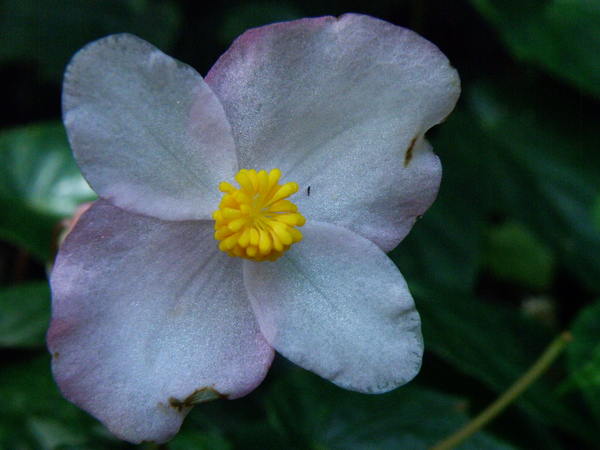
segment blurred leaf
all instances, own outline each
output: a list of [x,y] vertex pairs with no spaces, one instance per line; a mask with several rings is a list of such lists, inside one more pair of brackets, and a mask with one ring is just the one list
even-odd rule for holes
[[[555,253],[559,265],[586,284],[587,288],[595,292],[600,291],[600,264],[597,256],[600,252],[600,234],[594,225],[592,211],[600,189],[600,154],[592,151],[597,143],[597,131],[594,120],[579,112],[576,105],[571,106],[557,101],[544,93],[536,94],[532,86],[508,83],[473,83],[464,91],[462,104],[439,129],[434,141],[445,166],[445,174],[456,173],[443,181],[442,188],[450,190],[463,197],[463,203],[480,215],[500,217],[504,220],[516,221],[534,231],[541,244],[549,248]],[[456,235],[447,243],[451,249],[458,240],[477,239],[472,230],[473,221],[468,215],[456,227]],[[446,161],[452,161],[454,169],[447,169]],[[449,224],[457,219],[455,214],[449,216]],[[424,244],[417,252],[428,252]],[[461,264],[460,258],[454,257],[455,264]],[[462,264],[473,264],[471,260],[466,260]]]
[[439,197],[431,208],[415,225],[412,231],[402,243],[390,253],[390,257],[394,260],[409,283],[417,282],[423,285],[432,285],[467,291],[472,290],[478,266],[481,227],[483,223],[480,211],[472,207],[464,196],[455,196],[451,189],[451,182],[444,180]]
[[[493,217],[509,223],[516,222],[535,232],[539,245],[555,254],[558,263],[593,290],[598,291],[600,236],[593,225],[591,210],[600,188],[600,155],[589,150],[595,148],[597,130],[594,122],[547,95],[534,96],[532,87],[511,82],[504,84],[472,84],[465,89],[463,101],[431,139],[443,162],[444,174],[439,199],[406,239],[392,254],[416,295],[418,308],[421,314],[427,349],[439,356],[458,370],[471,376],[498,393],[503,392],[534,362],[551,338],[531,322],[523,321],[515,311],[472,297],[473,280],[481,260],[481,224]],[[576,407],[555,393],[549,380],[541,380],[517,402],[522,410],[543,424],[550,424],[592,441],[591,426]]]
[[592,216],[594,224],[597,230],[600,231],[600,196],[598,196],[593,206],[592,212]]
[[53,449],[64,446],[78,445],[85,441],[85,438],[82,434],[82,430],[73,429],[60,422],[50,417],[32,417],[29,421],[29,427],[32,434],[44,449]]
[[52,239],[61,218],[71,215],[79,204],[93,199],[95,195],[81,175],[72,157],[63,126],[58,122],[27,126],[5,131],[0,134],[0,153],[3,163],[0,167],[0,212],[0,237],[24,247],[42,260],[46,260],[50,257],[52,248]]
[[568,105],[554,102],[551,98],[530,96],[532,89],[514,84],[510,87],[506,85],[475,85],[467,99],[471,106],[473,122],[486,137],[488,144],[482,155],[488,161],[489,172],[481,174],[480,184],[487,184],[488,202],[500,211],[517,219],[532,229],[548,245],[554,247],[565,268],[595,291],[599,290],[600,265],[597,256],[600,252],[600,235],[594,227],[591,212],[594,201],[600,189],[600,155],[590,152],[597,141],[597,130],[593,119],[568,109]]
[[292,20],[300,18],[304,16],[295,4],[285,1],[254,1],[248,2],[240,3],[226,10],[223,16],[223,22],[219,29],[219,41],[224,45],[228,45],[236,38],[249,29],[271,23]]
[[55,81],[60,81],[66,65],[74,53],[85,44],[112,33],[127,32],[136,34],[163,49],[168,48],[173,41],[180,19],[178,7],[172,1],[138,0],[46,0],[41,3],[37,0],[0,0],[0,28],[2,32],[0,43],[0,60],[32,61],[39,64],[44,76]]
[[[513,310],[467,296],[462,293],[445,292],[438,290],[427,290],[415,288],[417,306],[421,315],[426,348],[446,361],[458,370],[475,378],[494,391],[502,393],[527,370],[539,356],[552,338],[533,323],[522,319]],[[590,425],[577,409],[557,394],[552,384],[547,378],[539,380],[517,400],[517,404],[536,419],[547,425],[551,424],[588,440],[593,439]]]
[[495,226],[489,230],[487,244],[484,255],[484,259],[492,274],[501,280],[511,282],[534,289],[543,289],[548,288],[552,280],[555,264],[555,259],[552,251],[531,232],[528,228],[517,222],[508,222],[501,225]]
[[570,380],[578,385],[582,391],[597,419],[600,421],[600,300],[583,309],[575,320],[572,327],[573,341],[568,348],[568,357],[569,367],[571,374]]
[[593,0],[512,0],[508,1],[472,0],[473,4],[485,18],[489,20],[498,30],[505,43],[517,58],[540,66],[572,83],[578,87],[600,97],[600,34],[598,30],[600,22],[600,2]]
[[[269,422],[280,436],[279,448],[348,449],[425,449],[455,431],[468,420],[468,405],[460,399],[412,385],[406,386],[387,394],[372,396],[346,391],[303,370],[293,369],[284,377],[279,378],[266,399]],[[485,433],[478,433],[465,442],[460,449],[508,449],[512,447],[497,440]],[[278,448],[272,446],[265,436],[264,448]]]
[[465,128],[471,125],[462,123],[462,116],[452,115],[450,121],[440,126],[445,135],[435,134],[431,139],[435,151],[440,154],[444,172],[438,197],[432,206],[416,224],[411,232],[390,255],[399,267],[409,283],[416,282],[425,286],[434,285],[467,292],[472,289],[478,268],[485,207],[476,199],[472,182],[480,176],[477,161],[466,164],[465,159],[469,158],[473,159],[471,154],[466,154],[478,145],[457,145],[456,137],[449,134],[456,133],[464,140]]
[[204,432],[186,429],[178,433],[174,439],[168,443],[167,447],[171,450],[186,450],[190,449],[201,450],[230,450],[234,447],[222,436],[216,432]]
[[50,313],[50,293],[48,283],[44,282],[33,282],[12,287],[0,289],[0,347],[27,347],[44,345],[46,331],[48,326]]
[[50,359],[48,355],[29,362],[5,366],[0,374],[0,396],[3,402],[0,411],[0,449],[54,449],[69,445],[85,445],[85,449],[108,448],[123,448],[118,442],[107,435],[103,428],[96,427],[96,421],[61,397],[50,373]]

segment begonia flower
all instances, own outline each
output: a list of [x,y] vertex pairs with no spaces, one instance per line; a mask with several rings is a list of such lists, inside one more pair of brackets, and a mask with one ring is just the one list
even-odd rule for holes
[[234,42],[203,79],[197,72],[131,34],[112,35],[90,44],[76,54],[66,70],[63,97],[64,121],[72,149],[83,174],[100,198],[79,220],[60,249],[52,274],[52,321],[48,336],[55,378],[64,396],[102,421],[116,436],[132,442],[168,440],[175,434],[192,405],[211,398],[240,398],[262,383],[276,350],[288,359],[342,387],[364,393],[383,393],[410,381],[420,369],[423,347],[418,313],[402,275],[385,253],[395,248],[437,196],[442,167],[423,135],[452,111],[460,91],[458,75],[438,48],[413,32],[371,17],[349,13],[339,18],[325,17],[279,23],[247,31]]

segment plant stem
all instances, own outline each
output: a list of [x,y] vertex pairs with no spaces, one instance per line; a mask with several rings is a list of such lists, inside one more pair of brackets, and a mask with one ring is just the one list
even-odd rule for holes
[[434,445],[430,450],[448,450],[454,448],[470,436],[478,431],[499,414],[534,382],[540,377],[559,355],[566,346],[572,339],[571,332],[565,331],[552,341],[552,342],[534,364],[506,391],[495,401],[463,427],[448,437]]

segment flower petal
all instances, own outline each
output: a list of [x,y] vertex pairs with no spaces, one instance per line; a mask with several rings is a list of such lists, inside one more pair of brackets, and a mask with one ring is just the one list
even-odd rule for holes
[[189,409],[192,394],[213,394],[233,398],[245,395],[261,382],[272,360],[273,351],[259,331],[243,285],[241,263],[217,250],[211,222],[166,222],[125,212],[100,200],[82,217],[61,248],[51,278],[53,297],[53,316],[47,344],[53,356],[53,371],[58,384],[66,397],[101,420],[114,434],[133,443],[145,440],[166,441],[176,432]]
[[219,100],[194,69],[171,58],[143,40],[131,35],[121,33],[91,43],[76,54],[67,68],[63,90],[63,104],[64,120],[76,159],[89,183],[100,196],[125,209],[168,220],[209,218],[219,201],[218,183],[225,179],[232,179],[237,169],[235,149],[230,127]]
[[440,182],[441,168],[438,158],[432,154],[423,137],[427,130],[444,119],[453,109],[460,92],[458,75],[437,47],[411,31],[368,16],[349,14],[339,18],[327,17],[276,24],[248,31],[234,42],[207,75],[206,80],[220,99],[232,127],[241,167],[266,169],[276,167],[305,190],[311,187],[310,194],[295,200],[306,218],[337,224],[353,230],[375,242],[386,251],[391,250],[409,231],[416,217],[422,214],[434,199]]
[[275,349],[294,362],[345,388],[368,393],[386,392],[407,382],[415,376],[420,367],[423,348],[419,317],[403,277],[393,263],[375,244],[353,232],[333,225],[313,222],[303,226],[304,240],[294,246],[275,263],[244,261],[244,280],[262,332]]

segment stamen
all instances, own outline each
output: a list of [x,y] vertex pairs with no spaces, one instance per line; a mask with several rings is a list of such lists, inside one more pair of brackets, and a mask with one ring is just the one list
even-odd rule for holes
[[217,210],[213,214],[215,225],[214,237],[219,242],[219,249],[234,257],[240,257],[257,261],[276,260],[295,243],[302,240],[302,234],[296,227],[302,226],[307,221],[298,211],[297,206],[286,198],[298,191],[298,183],[290,182],[280,185],[281,171],[275,168],[269,172],[243,169],[236,174],[235,179],[239,185],[239,189],[227,182],[220,182],[219,189],[224,194]]

